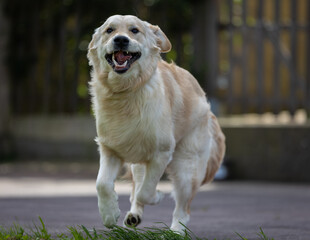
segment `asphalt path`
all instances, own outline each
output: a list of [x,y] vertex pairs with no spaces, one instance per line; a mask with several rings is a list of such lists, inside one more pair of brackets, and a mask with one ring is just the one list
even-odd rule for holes
[[[188,226],[198,237],[204,237],[210,240],[239,239],[236,232],[249,239],[259,239],[260,226],[267,236],[276,240],[310,240],[310,185],[298,184],[243,182],[216,182],[202,188],[193,200],[191,210],[191,219]],[[32,178],[0,177],[0,226],[12,226],[14,222],[31,229],[34,223],[39,225],[39,215],[43,220],[51,234],[68,232],[67,226],[74,226],[83,225],[89,228],[103,229],[97,207],[97,201],[94,180],[39,178]],[[157,206],[146,206],[142,223],[139,227],[163,226],[155,222],[162,222],[168,225],[171,224],[174,201],[168,194],[171,190],[171,184],[162,181],[159,188],[167,194],[163,201]],[[122,214],[119,220],[119,225],[122,225],[122,221],[130,206],[129,199],[130,183],[117,182],[116,189],[119,194],[119,203]]]

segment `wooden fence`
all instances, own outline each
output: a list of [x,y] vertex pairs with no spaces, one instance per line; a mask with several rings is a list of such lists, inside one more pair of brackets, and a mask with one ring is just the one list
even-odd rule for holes
[[[5,12],[9,21],[10,33],[8,62],[11,87],[11,110],[14,115],[37,114],[90,113],[90,102],[88,93],[89,69],[86,57],[87,47],[94,29],[100,25],[108,16],[115,13],[137,14],[142,18],[159,25],[166,31],[173,44],[173,51],[167,55],[167,59],[172,59],[195,74],[195,55],[200,49],[216,49],[213,72],[208,78],[196,76],[204,86],[215,86],[206,90],[208,95],[217,100],[224,109],[221,113],[272,112],[277,113],[283,110],[288,110],[292,113],[301,108],[310,111],[310,1],[306,0],[221,0],[214,4],[213,0],[206,0],[209,14],[214,12],[217,20],[203,26],[217,30],[207,32],[215,35],[206,42],[196,41],[199,36],[199,28],[191,27],[195,21],[201,23],[200,18],[205,12],[197,5],[202,1],[182,1],[182,9],[172,1],[141,1],[131,0],[114,2],[98,0],[57,0],[53,1],[43,0],[5,0]],[[162,11],[168,3],[171,9]],[[207,48],[201,45],[212,44]],[[128,5],[133,6],[128,12]]]
[[298,109],[305,109],[309,112],[310,106],[310,1],[296,0],[277,0],[237,1],[230,0],[222,2],[219,14],[219,57],[218,94],[226,105],[228,113],[264,112],[268,111],[278,113],[282,110],[288,110],[292,115]]
[[87,62],[85,56],[91,33],[85,34],[86,30],[95,27],[91,25],[96,21],[81,15],[82,10],[88,13],[93,10],[91,5],[88,7],[82,6],[82,1],[78,0],[73,2],[58,0],[54,1],[38,0],[27,0],[23,1],[13,0],[6,1],[5,11],[10,23],[10,34],[8,62],[11,86],[11,107],[13,115],[90,112],[89,101],[88,97],[87,84],[89,77]]

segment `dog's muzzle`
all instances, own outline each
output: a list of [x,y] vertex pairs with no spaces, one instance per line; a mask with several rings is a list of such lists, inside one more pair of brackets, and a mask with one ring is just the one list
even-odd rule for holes
[[114,52],[110,54],[106,54],[105,57],[107,61],[108,62],[115,72],[120,74],[124,73],[130,68],[133,63],[141,57],[141,53],[139,52],[130,52],[128,51],[128,47],[130,42],[129,38],[128,38],[124,36],[118,36],[113,39],[114,48]]

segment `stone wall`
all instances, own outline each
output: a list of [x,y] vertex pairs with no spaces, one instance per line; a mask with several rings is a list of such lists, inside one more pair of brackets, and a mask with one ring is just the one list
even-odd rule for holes
[[[305,181],[310,182],[310,124],[263,125],[237,125],[226,123],[222,124],[223,130],[226,136],[227,148],[225,163],[229,170],[230,178],[235,179],[278,181]],[[16,118],[11,121],[10,127],[13,138],[14,148],[17,158],[36,159],[62,159],[75,160],[79,159],[92,160],[98,160],[97,144],[93,141],[96,135],[95,124],[95,119],[91,116],[64,116],[44,117],[30,117]]]
[[232,178],[243,179],[281,181],[305,181],[310,182],[310,126],[306,125],[288,125],[286,126],[257,126],[239,127],[225,126],[223,129],[227,139],[227,143],[226,162],[229,168],[230,172]]
[[69,160],[82,159],[90,159],[98,157],[97,149],[97,145],[94,140],[96,136],[95,121],[92,116],[29,116],[30,117],[15,118],[11,121],[10,130],[13,136],[15,154],[17,158],[31,159],[35,158],[44,159],[52,159],[65,158]]

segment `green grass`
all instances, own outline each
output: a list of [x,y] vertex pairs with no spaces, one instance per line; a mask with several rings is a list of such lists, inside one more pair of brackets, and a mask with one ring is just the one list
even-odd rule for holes
[[[179,235],[179,234],[172,231],[165,225],[161,228],[153,227],[155,228],[147,228],[141,229],[135,228],[131,229],[120,227],[116,227],[111,230],[96,230],[94,227],[91,231],[84,226],[72,226],[68,227],[68,231],[65,233],[58,234],[54,236],[49,233],[42,219],[39,217],[40,223],[39,227],[35,223],[33,228],[28,231],[24,231],[26,230],[18,224],[14,224],[13,227],[7,228],[0,226],[0,240],[70,240],[209,240],[206,238],[200,238],[196,237],[194,233],[187,228],[184,232],[184,236]],[[257,235],[257,240],[275,240],[272,238],[268,238],[260,227],[260,231]],[[236,232],[236,237],[238,237],[238,240],[248,240],[244,237],[237,233]],[[230,239],[208,239],[210,240],[228,240]]]

